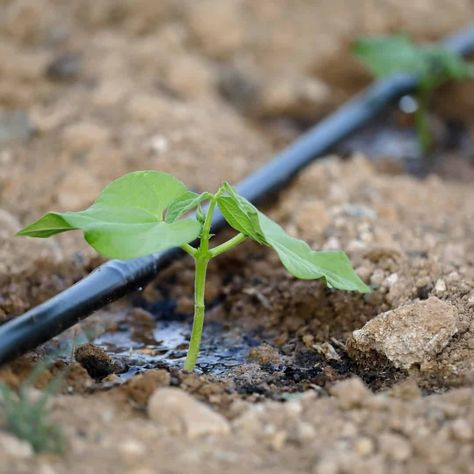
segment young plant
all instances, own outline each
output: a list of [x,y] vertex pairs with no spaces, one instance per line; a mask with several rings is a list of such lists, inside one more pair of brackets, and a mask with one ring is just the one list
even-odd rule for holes
[[357,40],[353,46],[353,51],[356,56],[369,70],[374,76],[380,78],[398,73],[407,73],[415,75],[420,79],[415,92],[417,107],[415,114],[415,123],[421,154],[426,155],[432,146],[432,138],[428,120],[428,107],[433,90],[451,80],[462,80],[473,77],[474,73],[473,67],[460,56],[438,45],[430,44],[415,44],[405,35],[397,35],[382,37],[364,37]]
[[49,363],[42,362],[36,365],[16,392],[0,380],[0,409],[3,413],[5,429],[15,436],[28,442],[36,452],[45,452],[62,453],[64,449],[64,441],[62,432],[59,427],[49,420],[49,413],[48,402],[57,389],[62,380],[61,376],[55,376],[37,396],[32,396],[32,390],[36,381]]
[[[184,369],[192,372],[198,356],[205,314],[204,293],[207,267],[211,259],[235,247],[248,238],[274,249],[289,273],[300,279],[324,279],[327,285],[332,288],[362,292],[369,292],[368,288],[354,272],[347,256],[341,251],[314,251],[303,241],[291,237],[278,225],[258,210],[229,184],[225,182],[215,194],[207,192],[199,194],[189,191],[181,181],[166,173],[155,171],[140,171],[127,174],[106,186],[92,206],[82,212],[49,212],[34,223],[21,230],[18,235],[37,237],[46,237],[69,230],[81,229],[87,242],[101,254],[109,258],[126,259],[147,255],[173,247],[179,246],[195,260],[195,296],[194,319],[190,343]],[[216,205],[229,225],[239,233],[227,241],[211,248],[211,225]],[[198,210],[190,217],[182,217],[194,209]],[[198,247],[189,244],[198,239]],[[206,209],[202,207],[204,202],[208,203]]]

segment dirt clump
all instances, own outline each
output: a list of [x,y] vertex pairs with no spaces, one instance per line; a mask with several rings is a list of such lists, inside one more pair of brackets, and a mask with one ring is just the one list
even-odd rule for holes
[[124,366],[110,356],[100,347],[90,343],[87,343],[75,349],[74,354],[75,360],[85,368],[91,377],[95,379],[101,379],[111,374],[124,371]]
[[415,365],[421,367],[425,361],[436,356],[447,346],[451,339],[458,331],[456,323],[456,311],[453,306],[433,296],[426,300],[403,306],[379,315],[367,322],[363,328],[354,331],[348,345],[350,355],[357,359],[368,353],[375,352],[386,358],[397,368],[408,370]]
[[146,408],[149,399],[153,392],[159,387],[165,387],[169,385],[171,380],[170,375],[166,370],[158,369],[151,369],[134,377],[129,380],[121,386],[121,389],[134,406],[141,409]]

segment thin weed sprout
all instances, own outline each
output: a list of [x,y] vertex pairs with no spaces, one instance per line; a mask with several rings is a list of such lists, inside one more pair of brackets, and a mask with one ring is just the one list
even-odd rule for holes
[[43,372],[50,365],[50,361],[46,360],[36,364],[30,373],[21,384],[16,392],[4,382],[0,380],[0,408],[3,413],[4,423],[4,429],[18,438],[28,442],[35,452],[50,452],[59,454],[63,453],[65,445],[63,434],[59,426],[50,421],[50,413],[49,402],[52,396],[58,391],[63,379],[63,372],[52,378],[41,391],[33,392],[34,386]]

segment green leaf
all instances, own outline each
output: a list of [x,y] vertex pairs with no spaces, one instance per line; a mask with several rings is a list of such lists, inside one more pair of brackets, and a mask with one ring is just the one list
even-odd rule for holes
[[225,189],[229,196],[219,196],[218,204],[221,211],[228,223],[235,229],[258,242],[272,247],[277,253],[282,263],[289,273],[300,279],[315,279],[324,278],[329,287],[345,290],[357,291],[365,293],[371,291],[357,275],[352,268],[350,261],[343,251],[324,251],[318,252],[311,249],[307,243],[290,236],[276,223],[259,211],[249,202],[244,198],[238,195],[230,185],[226,184]]
[[173,223],[178,219],[184,214],[190,211],[195,208],[204,201],[212,198],[212,194],[206,192],[199,194],[195,193],[191,191],[189,191],[182,195],[169,206],[166,213],[166,217],[165,221],[169,223]]
[[100,253],[108,258],[129,259],[149,254],[194,241],[199,235],[201,226],[195,219],[187,219],[169,223],[163,220],[165,209],[184,195],[189,196],[189,192],[183,183],[169,174],[156,171],[140,171],[127,174],[106,186],[93,205],[83,212],[52,212],[45,215],[37,221],[21,230],[18,235],[37,237],[46,237],[69,230],[81,229],[87,242]]
[[306,242],[290,236],[276,223],[263,214],[259,213],[260,224],[267,242],[277,253],[281,261],[289,273],[300,279],[315,279],[324,278],[329,287],[343,290],[356,291],[364,293],[371,291],[354,271],[346,254],[341,251],[313,251]]
[[219,196],[217,200],[218,207],[229,225],[246,236],[251,238],[261,244],[267,244],[265,237],[261,228],[258,215],[259,211],[246,199],[238,195],[232,186],[228,183],[224,183],[223,188],[226,192],[228,196]]
[[427,65],[420,50],[415,46],[407,36],[403,35],[394,36],[362,37],[355,41],[353,45],[353,52],[364,65],[377,77],[381,77],[397,73],[404,72],[418,74],[426,74]]
[[449,80],[463,80],[473,77],[473,72],[472,65],[467,62],[460,56],[445,49],[437,45],[422,45],[420,48],[423,54],[427,67],[431,73],[424,79],[431,88],[436,87]]
[[405,35],[366,37],[360,38],[353,44],[353,52],[364,65],[377,77],[381,77],[396,73],[409,73],[419,75],[421,86],[430,89],[438,86],[448,80],[460,80],[473,77],[472,66],[460,56],[439,45],[425,44],[418,45],[414,43]]

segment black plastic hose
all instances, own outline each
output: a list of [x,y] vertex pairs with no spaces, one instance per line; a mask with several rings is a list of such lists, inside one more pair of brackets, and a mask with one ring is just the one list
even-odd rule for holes
[[[164,252],[132,260],[124,261],[113,260],[105,263],[73,286],[20,316],[0,326],[0,365],[36,347],[52,338],[103,306],[148,283],[156,276],[158,272],[178,256],[184,254],[180,249],[171,249]],[[378,115],[392,101],[409,92],[417,85],[417,77],[401,74],[374,83],[361,93],[305,133],[268,163],[237,185],[238,192],[253,202],[258,202],[287,183],[295,174],[316,158],[327,152],[337,143]],[[441,44],[450,50],[464,56],[474,51],[474,24],[445,39]],[[214,232],[224,227],[225,222],[220,214],[216,213],[213,225]]]

